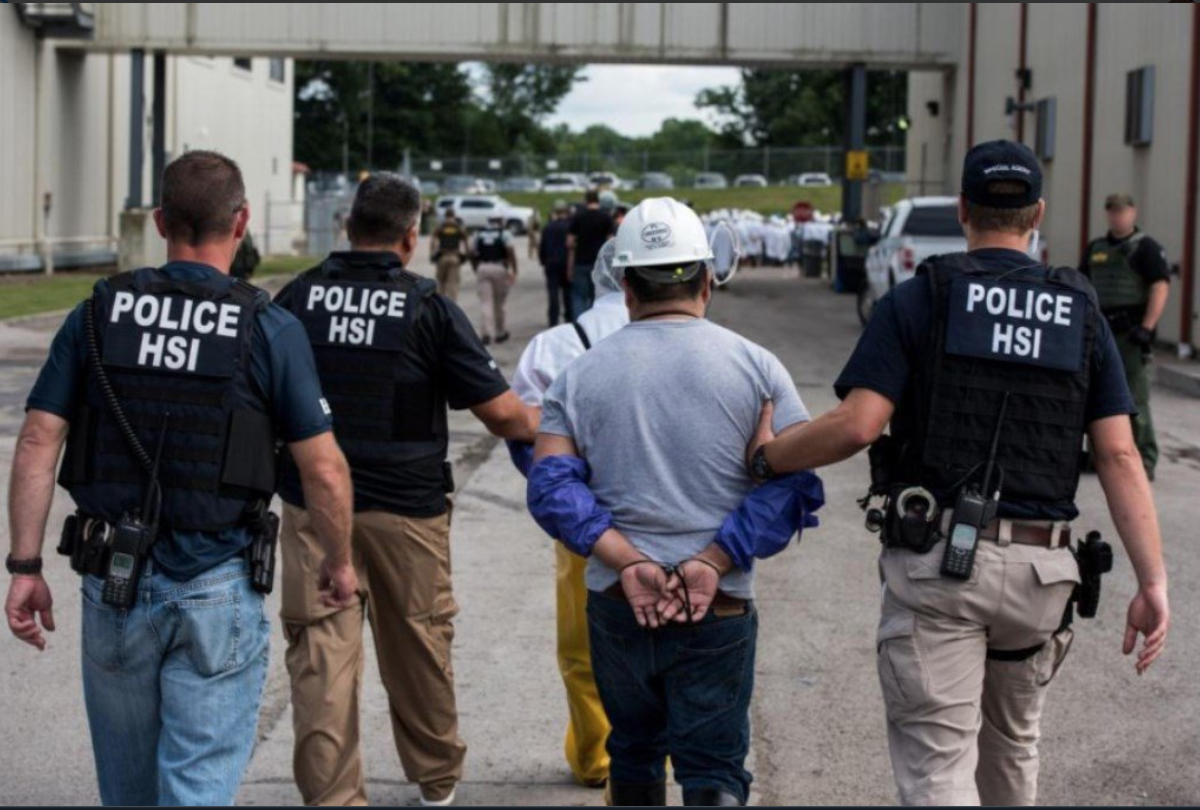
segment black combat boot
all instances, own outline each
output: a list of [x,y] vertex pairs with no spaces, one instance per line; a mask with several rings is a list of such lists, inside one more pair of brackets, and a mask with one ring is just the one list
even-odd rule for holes
[[724,790],[714,787],[704,787],[683,791],[684,806],[742,806],[743,802],[736,796]]
[[607,806],[649,807],[666,807],[666,779],[655,783],[625,783],[615,782],[610,779],[607,792]]

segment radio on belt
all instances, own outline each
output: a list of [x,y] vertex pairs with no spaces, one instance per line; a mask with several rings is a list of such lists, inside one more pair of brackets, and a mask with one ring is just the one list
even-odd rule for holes
[[977,484],[966,483],[960,493],[954,509],[950,533],[945,549],[940,574],[951,579],[968,580],[972,573],[981,531],[996,517],[1002,487],[1003,473],[1001,469],[995,491],[989,496],[1001,432],[1006,415],[1010,394],[1006,392],[1002,401],[993,436],[989,455],[981,487]]

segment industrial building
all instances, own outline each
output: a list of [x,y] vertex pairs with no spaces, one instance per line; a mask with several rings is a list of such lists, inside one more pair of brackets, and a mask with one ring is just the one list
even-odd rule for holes
[[[1191,352],[1200,298],[1196,285],[1197,172],[1200,161],[1200,6],[1187,3],[877,3],[873,4],[683,3],[461,3],[434,7],[388,4],[101,4],[23,4],[24,15],[0,8],[0,108],[16,112],[0,121],[0,182],[8,191],[0,201],[0,267],[79,261],[78,254],[117,249],[123,209],[151,203],[156,163],[187,148],[218,147],[242,163],[257,215],[272,201],[294,209],[282,226],[256,215],[251,232],[274,251],[288,249],[300,219],[291,177],[291,58],[559,61],[892,68],[910,70],[908,180],[926,193],[954,192],[964,148],[985,138],[1018,138],[1033,146],[1045,162],[1048,212],[1044,235],[1053,262],[1075,264],[1089,238],[1104,232],[1103,198],[1116,190],[1137,198],[1145,228],[1163,244],[1180,274],[1159,336]],[[147,104],[135,127],[131,121],[132,84],[141,88]],[[143,59],[144,81],[130,82]],[[136,231],[137,220],[127,217],[126,234]],[[851,196],[862,193],[857,183],[846,183]]]
[[[135,58],[128,53],[96,52],[83,48],[92,35],[94,21],[81,4],[5,4],[0,11],[0,149],[0,271],[105,265],[118,262],[122,210],[151,204],[154,192],[152,111],[157,78],[163,79],[163,153],[166,159],[190,149],[214,148],[237,160],[244,173],[252,213],[251,232],[259,246],[269,241],[280,247],[289,243],[301,223],[292,200],[293,68],[290,59],[164,55],[155,71],[153,53],[143,57],[143,112],[136,126],[131,123],[131,72]],[[130,174],[131,131],[146,160],[136,175],[140,181],[140,199],[131,199]],[[276,201],[271,234],[265,233],[267,200]]]

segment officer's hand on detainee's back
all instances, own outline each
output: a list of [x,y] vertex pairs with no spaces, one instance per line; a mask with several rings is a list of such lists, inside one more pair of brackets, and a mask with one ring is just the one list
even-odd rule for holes
[[753,458],[759,447],[769,443],[776,437],[773,428],[774,407],[772,400],[764,400],[759,422],[746,450],[746,461],[747,469],[752,469]]
[[[41,574],[33,576],[15,575],[12,579],[5,606],[5,612],[9,627],[14,636],[28,644],[37,647],[40,651],[45,649],[46,643],[42,630],[53,632],[55,627],[52,611],[53,599],[48,585]],[[39,627],[38,616],[42,622]]]
[[359,584],[357,573],[351,561],[333,562],[327,557],[322,565],[318,586],[321,603],[328,608],[340,609],[352,606],[360,599],[358,592]]
[[1170,617],[1166,586],[1162,585],[1140,589],[1130,604],[1127,615],[1127,625],[1122,652],[1127,656],[1134,651],[1139,633],[1145,638],[1142,648],[1138,653],[1135,668],[1139,675],[1144,674],[1164,650]]

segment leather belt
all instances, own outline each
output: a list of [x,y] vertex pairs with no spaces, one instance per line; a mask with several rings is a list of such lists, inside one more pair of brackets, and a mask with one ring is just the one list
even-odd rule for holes
[[[980,537],[1003,546],[1013,544],[1034,546],[1054,549],[1069,546],[1071,539],[1071,525],[1064,521],[1032,521],[1008,519],[994,519],[981,530]],[[942,516],[942,534],[948,537],[953,519],[953,510],[947,510]]]

